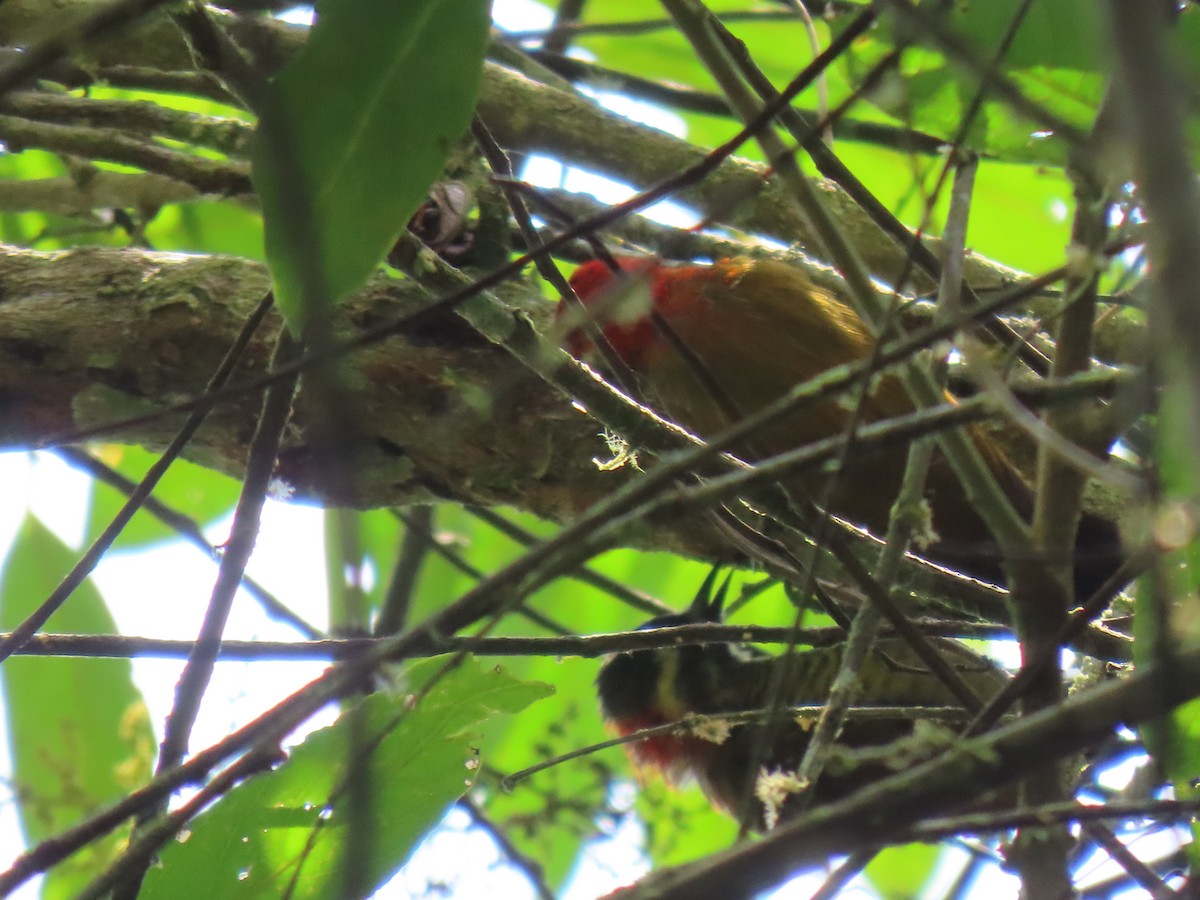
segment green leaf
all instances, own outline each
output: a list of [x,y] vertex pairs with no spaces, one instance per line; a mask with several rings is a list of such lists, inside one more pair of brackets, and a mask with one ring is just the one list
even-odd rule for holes
[[[1090,128],[1107,81],[1107,47],[1096,5],[1080,0],[1034,4],[1021,24],[1009,50],[997,61],[997,51],[1022,0],[955,3],[945,21],[950,30],[974,50],[979,60],[995,64],[1024,96],[1080,129]],[[916,129],[948,140],[955,137],[980,88],[979,78],[930,43],[909,46],[903,54],[899,76],[884,79],[884,87],[871,93],[867,99]],[[967,146],[1008,162],[1060,166],[1065,162],[1065,144],[1055,136],[1045,134],[1043,125],[1015,111],[988,91],[965,139]],[[910,28],[889,17],[890,29],[878,29],[855,43],[839,62],[849,81],[857,84],[902,38],[914,38]]]
[[[640,77],[696,86],[706,90],[716,90],[710,75],[698,64],[694,53],[678,30],[667,19],[662,27],[629,34],[584,33],[573,43],[596,57],[597,62],[606,68],[635,73]],[[604,3],[585,4],[582,21],[589,25],[619,22],[664,20],[663,8],[656,0],[608,0]]]
[[[56,835],[148,779],[155,751],[154,737],[140,693],[133,686],[129,660],[14,657],[6,660],[0,672],[13,764],[13,785],[22,831],[30,844]],[[11,547],[0,581],[0,628],[8,632],[40,604],[75,562],[75,555],[34,517],[28,516]],[[92,843],[46,874],[41,894],[45,898],[74,897],[122,848],[126,834],[120,831]],[[87,634],[112,634],[116,629],[102,599],[90,581],[83,583],[49,621],[51,630]]]
[[[594,811],[602,809],[609,786],[606,769],[595,756],[568,761],[539,772],[515,786],[511,792],[493,791],[486,794],[486,812],[491,821],[502,824],[510,840],[540,866],[544,880],[556,891],[561,890],[577,864],[584,842],[595,835]],[[591,659],[521,659],[523,674],[554,681],[556,695],[518,717],[498,721],[501,728],[489,728],[490,767],[504,773],[512,773],[605,739],[597,706],[593,685],[598,663]]]
[[195,201],[165,206],[147,227],[145,234],[158,251],[200,252],[259,260],[263,259],[263,239],[261,219],[256,213],[233,204],[208,201]]
[[342,297],[362,285],[425,197],[456,140],[466,129],[477,97],[489,24],[489,0],[326,0],[318,5],[318,18],[304,50],[275,79],[258,128],[253,155],[253,178],[263,204],[266,252],[273,274],[277,302],[295,332]]
[[980,165],[975,188],[972,211],[986,210],[987,214],[971,216],[968,244],[975,251],[1027,272],[1040,272],[1064,263],[1064,249],[1070,242],[1070,217],[1074,202],[1071,184],[1061,169],[1050,169],[987,160]]
[[879,852],[866,867],[865,874],[881,897],[887,900],[903,900],[921,895],[921,889],[930,878],[941,854],[940,846],[914,843],[906,845],[886,848]]
[[[383,883],[410,854],[424,834],[441,819],[446,807],[473,784],[480,750],[475,730],[486,718],[516,712],[553,691],[550,685],[520,682],[498,667],[484,668],[469,658],[420,695],[381,693],[370,696],[331,726],[312,733],[278,769],[247,782],[194,821],[186,840],[163,849],[162,866],[149,872],[143,897],[216,896],[227,898],[276,898],[292,884],[295,898],[341,897],[343,889],[347,859],[364,867],[360,883],[370,892]],[[344,783],[352,769],[364,781],[370,806],[362,830],[347,828],[349,812]],[[426,682],[445,665],[444,660],[429,660],[407,670],[410,686]],[[350,853],[344,843],[350,835],[369,835],[369,845],[357,844]],[[365,746],[371,748],[368,765],[354,764]]]
[[[1039,66],[1063,67],[1096,72],[1107,71],[1110,53],[1105,39],[1102,7],[1090,0],[1055,0],[1030,4],[1001,63],[1011,69]],[[991,59],[1025,0],[967,0],[953,5],[949,24],[981,51],[981,59]]]

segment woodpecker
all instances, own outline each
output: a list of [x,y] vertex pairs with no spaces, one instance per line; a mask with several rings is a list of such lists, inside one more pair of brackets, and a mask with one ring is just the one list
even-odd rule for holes
[[[800,719],[784,710],[781,720],[769,724],[763,717],[741,724],[721,720],[722,715],[766,709],[776,675],[787,674],[781,701],[786,707],[824,704],[842,658],[842,647],[815,649],[788,657],[768,654],[746,644],[710,643],[615,653],[603,663],[596,682],[603,718],[621,736],[699,715],[711,718],[695,728],[662,733],[624,745],[635,770],[656,772],[675,786],[695,780],[713,806],[735,817],[750,809],[749,825],[759,830],[800,811],[799,785],[788,781],[802,760],[816,716]],[[925,666],[903,640],[888,638],[879,640],[862,670],[860,706],[951,707],[958,705],[952,693]],[[893,772],[888,752],[879,748],[912,734],[917,716],[897,714],[893,717],[849,719],[838,743],[848,751],[877,750],[872,759],[855,764],[853,752],[842,754],[838,765],[830,765],[817,783],[809,802],[828,803]],[[952,640],[938,639],[935,646],[984,701],[1007,683],[1005,672]],[[660,628],[720,620],[724,588],[710,598],[711,575],[687,611],[650,620],[642,628]],[[762,788],[771,778],[786,787],[773,798]]]
[[[832,367],[869,359],[875,339],[854,311],[830,293],[814,285],[802,269],[773,260],[723,259],[712,265],[665,265],[653,257],[618,257],[619,273],[597,259],[580,265],[569,280],[618,357],[639,380],[644,399],[697,436],[706,437],[782,397],[790,389]],[[947,460],[938,453],[928,471],[926,491],[935,539],[921,551],[926,557],[955,570],[1000,585],[1006,580],[999,548]],[[809,472],[786,481],[809,499],[830,498],[827,511],[882,536],[904,471],[904,448],[891,447],[853,456],[839,474],[833,495],[827,495],[829,472]],[[748,460],[760,459],[843,433],[853,411],[836,398],[798,408],[794,414],[752,436],[735,450]],[[1075,561],[1075,589],[1081,602],[1122,562],[1120,539],[1115,523],[1085,512],[1079,528]],[[967,433],[1000,486],[1020,514],[1031,515],[1033,494],[1001,446],[980,425],[967,425]],[[860,421],[867,423],[913,412],[913,407],[897,375],[879,374],[862,400]],[[575,357],[595,362],[600,359],[585,327],[569,329],[563,345]]]

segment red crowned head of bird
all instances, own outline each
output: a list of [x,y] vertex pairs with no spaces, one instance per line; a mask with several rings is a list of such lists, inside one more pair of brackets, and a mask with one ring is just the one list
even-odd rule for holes
[[[614,259],[620,269],[616,272],[603,260],[590,260],[579,266],[569,280],[574,291],[616,352],[627,364],[636,369],[642,365],[646,349],[651,345],[655,337],[649,314],[651,305],[656,299],[654,295],[656,271],[661,268],[658,258],[650,256],[622,256]],[[576,358],[584,359],[591,355],[594,348],[585,328],[577,326],[567,334],[563,345]],[[558,313],[559,320],[572,315],[570,303],[559,304]]]

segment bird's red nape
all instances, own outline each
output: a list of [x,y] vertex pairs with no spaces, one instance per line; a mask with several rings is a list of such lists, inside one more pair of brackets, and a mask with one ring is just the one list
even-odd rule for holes
[[[646,278],[651,303],[658,314],[667,317],[691,313],[705,305],[704,290],[715,282],[733,283],[738,278],[741,268],[736,261],[724,260],[712,266],[687,265],[665,266],[654,256],[619,256],[614,258],[621,271],[617,273],[601,260],[591,260],[580,265],[570,278],[571,286],[585,306],[594,307],[603,302],[621,282],[621,276]],[[643,311],[635,306],[606,311],[599,324],[612,347],[625,363],[637,371],[643,369],[657,350],[664,348],[662,338],[651,320],[648,309]],[[593,347],[581,328],[567,335],[564,345],[570,353],[578,358],[585,357]]]
[[[616,279],[616,274],[603,260],[589,260],[578,267],[569,279],[571,285],[580,300],[587,304],[597,301],[612,287]],[[650,256],[621,256],[614,258],[622,273],[633,276],[655,269],[659,264],[658,258]]]
[[[641,368],[651,350],[656,337],[649,315],[640,315],[632,319],[618,315],[615,310],[606,310],[597,322],[612,348],[625,363],[635,369]],[[581,265],[570,278],[570,284],[584,305],[594,310],[622,283],[622,277],[601,260],[591,260]],[[624,276],[636,278],[648,273],[652,301],[658,273],[662,268],[655,257],[640,257],[624,256],[615,258]],[[563,346],[576,358],[585,358],[593,349],[593,344],[583,328],[576,328],[567,335]],[[559,316],[563,315],[566,307],[560,303]]]

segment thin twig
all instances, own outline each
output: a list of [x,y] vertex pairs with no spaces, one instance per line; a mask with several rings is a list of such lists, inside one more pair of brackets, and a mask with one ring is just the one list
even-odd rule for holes
[[[511,790],[519,783],[540,772],[564,763],[613,747],[642,742],[666,735],[693,735],[714,724],[732,728],[740,725],[768,722],[779,717],[781,713],[794,718],[812,718],[820,713],[825,704],[814,703],[709,714],[694,714],[660,725],[639,729],[628,734],[598,742],[540,762],[501,779],[501,788]],[[965,715],[962,707],[903,706],[865,705],[847,709],[846,714],[847,720],[893,720],[898,718],[923,719],[934,721],[961,721]]]
[[[454,653],[467,649],[479,656],[583,657],[594,658],[610,653],[714,643],[788,644],[796,633],[792,628],[701,623],[666,629],[640,629],[631,632],[545,637],[446,637],[434,645],[413,649],[409,655],[413,658]],[[130,635],[98,635],[43,633],[34,636],[14,655],[50,657],[186,659],[196,642],[190,640],[153,638]],[[381,645],[386,636],[371,638],[345,638],[302,641],[222,641],[218,661],[343,661],[368,652]],[[913,624],[929,636],[969,638],[978,640],[1011,638],[1011,630],[1004,625],[963,621],[918,619]],[[804,646],[829,647],[845,639],[844,630],[834,627],[802,628],[797,637]]]
[[[168,446],[147,472],[135,491],[131,493],[117,514],[45,601],[11,633],[0,640],[0,661],[4,660],[40,629],[89,575],[154,488],[203,423],[211,407],[201,407],[193,411]],[[210,379],[206,391],[219,390],[228,380],[253,336],[273,305],[272,295],[267,293],[243,325],[240,332]]]
[[[674,611],[671,607],[589,567],[583,567],[568,576],[605,592],[634,609],[652,616],[663,615]],[[468,506],[465,511],[526,548],[536,543],[536,536],[496,511],[485,507]]]
[[[221,549],[210,543],[194,520],[168,506],[153,496],[147,496],[141,508],[172,529],[198,549],[209,559],[215,561],[221,557]],[[244,574],[241,585],[248,595],[258,601],[267,615],[287,624],[310,640],[321,638],[324,633],[307,622],[250,576]],[[138,489],[137,484],[89,453],[76,447],[62,447],[55,452],[68,463],[87,472],[95,479],[109,486],[131,498]]]
[[[191,732],[209,683],[236,592],[257,539],[262,508],[267,495],[284,429],[290,417],[297,377],[275,383],[265,394],[257,429],[251,442],[243,487],[235,511],[230,535],[196,642],[176,686],[174,703],[166,721],[156,771],[160,775],[178,767],[186,755]],[[284,328],[279,334],[273,364],[286,362],[299,352],[299,345]],[[145,869],[138,867],[115,891],[115,897],[133,900],[139,892]],[[162,808],[152,807],[143,810],[137,821],[138,828],[148,823]]]
[[467,812],[474,824],[486,832],[498,846],[509,864],[518,869],[527,878],[540,900],[554,900],[555,895],[545,881],[542,864],[521,851],[508,836],[502,827],[491,819],[479,804],[468,795],[460,799],[458,805]]

